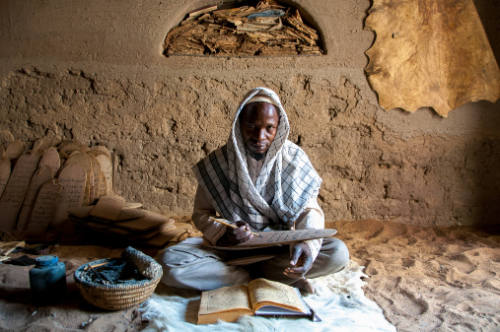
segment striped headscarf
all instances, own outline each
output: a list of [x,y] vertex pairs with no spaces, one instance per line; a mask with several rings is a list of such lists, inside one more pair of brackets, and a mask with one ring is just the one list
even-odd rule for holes
[[[195,165],[193,169],[200,185],[205,191],[217,212],[224,218],[234,222],[241,220],[247,222],[255,229],[261,230],[268,225],[275,229],[289,229],[302,212],[308,200],[312,197],[317,195],[322,181],[303,150],[293,143],[287,140],[290,129],[288,119],[279,98],[276,93],[268,88],[259,87],[250,91],[241,103],[236,112],[228,142],[225,146],[211,153]],[[276,135],[265,156],[262,167],[254,183],[249,174],[247,163],[247,154],[240,130],[239,115],[248,102],[262,101],[261,96],[267,97],[279,112],[279,122]]]

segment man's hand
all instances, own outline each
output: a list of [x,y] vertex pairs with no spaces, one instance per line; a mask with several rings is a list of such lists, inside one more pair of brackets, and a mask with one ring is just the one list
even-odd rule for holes
[[290,266],[285,269],[284,272],[285,275],[292,279],[298,279],[303,278],[306,273],[310,270],[313,264],[313,259],[311,251],[308,245],[303,242],[301,242],[294,245],[290,262]]
[[226,227],[226,231],[222,237],[217,241],[217,245],[225,246],[229,246],[248,241],[254,236],[250,228],[250,227],[247,223],[239,220],[236,224],[237,228]]

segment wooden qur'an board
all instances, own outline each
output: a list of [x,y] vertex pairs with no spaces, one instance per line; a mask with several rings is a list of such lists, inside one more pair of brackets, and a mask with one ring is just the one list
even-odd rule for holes
[[10,176],[0,200],[0,209],[1,213],[0,224],[0,230],[6,232],[11,232],[15,230],[17,221],[17,216],[20,211],[32,177],[36,170],[41,155],[37,153],[33,153],[31,154],[24,154],[18,159]]
[[289,230],[277,231],[259,232],[249,240],[245,242],[232,246],[208,246],[216,249],[225,250],[244,250],[255,249],[297,242],[313,239],[332,237],[338,232],[334,229],[302,229],[298,230]]
[[17,225],[17,230],[22,231],[26,229],[34,203],[42,185],[53,179],[60,167],[60,158],[56,148],[52,147],[46,149],[39,162],[38,167],[31,180],[23,202],[22,207],[18,216]]
[[65,221],[68,218],[69,210],[84,205],[84,198],[87,192],[86,193],[87,176],[85,171],[77,162],[64,167],[58,177],[58,183],[61,187],[60,195],[60,199],[57,203],[57,210],[53,221],[54,225],[58,225]]
[[27,236],[39,236],[43,234],[52,223],[57,213],[57,207],[62,197],[63,187],[54,180],[45,183],[40,189],[32,209],[27,227],[24,231]]
[[6,158],[2,158],[4,159],[0,159],[0,197],[1,197],[9,179],[11,171],[11,163],[10,159]]
[[472,0],[428,0],[410,1],[388,0],[374,0],[365,24],[376,33],[374,44],[366,53],[370,60],[366,70],[369,82],[378,95],[380,105],[387,110],[399,108],[412,112],[422,107],[431,107],[440,115],[444,117],[452,110],[468,102],[482,100],[494,102],[500,97],[500,72],[474,4]]

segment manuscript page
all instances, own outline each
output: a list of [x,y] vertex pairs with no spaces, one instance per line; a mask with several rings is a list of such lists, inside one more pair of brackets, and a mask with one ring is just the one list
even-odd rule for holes
[[275,306],[295,311],[306,313],[308,310],[304,305],[295,288],[282,283],[269,280],[263,278],[259,278],[251,281],[248,286],[250,301],[255,312],[262,307],[270,305],[271,306]]
[[200,313],[203,314],[218,312],[236,309],[238,308],[250,310],[250,306],[247,293],[247,287],[243,285],[233,286],[225,287],[210,291],[203,292],[203,296],[200,305]]
[[231,286],[203,292],[201,297],[200,308],[198,314],[198,324],[206,324],[216,322],[218,318],[227,321],[236,321],[243,314],[252,315],[253,313],[250,307],[247,290],[247,286],[239,285],[237,286]]

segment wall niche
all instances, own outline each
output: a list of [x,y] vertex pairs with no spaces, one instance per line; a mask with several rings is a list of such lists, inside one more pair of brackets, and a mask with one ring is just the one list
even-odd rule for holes
[[180,24],[169,31],[165,39],[164,48],[164,55],[230,56],[283,56],[306,55],[320,55],[326,53],[322,47],[323,43],[317,30],[304,21],[300,9],[287,3],[270,0],[261,0],[259,1],[227,1],[198,9],[186,14]]

